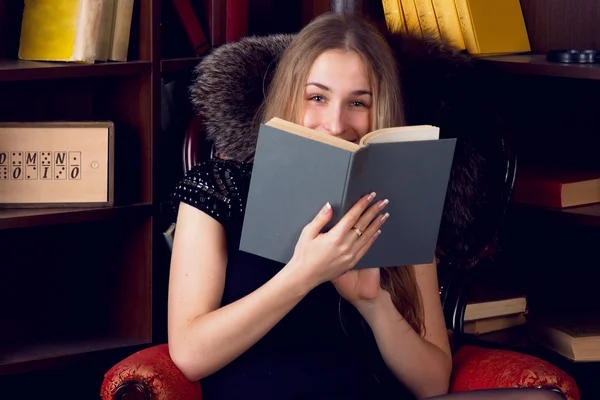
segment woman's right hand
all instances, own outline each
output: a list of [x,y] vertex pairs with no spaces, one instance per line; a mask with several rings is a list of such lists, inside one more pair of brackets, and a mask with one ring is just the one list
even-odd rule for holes
[[377,215],[387,204],[388,200],[381,200],[368,207],[376,194],[372,193],[362,198],[343,216],[339,222],[326,233],[320,232],[330,220],[333,212],[328,202],[314,219],[304,228],[296,245],[294,254],[288,265],[311,289],[324,282],[334,279],[352,269],[366,253],[380,233],[380,228],[387,218],[387,215]]

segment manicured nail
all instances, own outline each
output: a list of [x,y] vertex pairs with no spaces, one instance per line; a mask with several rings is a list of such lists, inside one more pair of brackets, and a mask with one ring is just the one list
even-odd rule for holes
[[382,217],[381,215],[381,221],[382,223],[386,221],[390,214],[389,213],[385,213]]
[[385,199],[380,203],[379,208],[382,208],[386,206],[389,202],[389,200],[387,199]]
[[377,195],[375,194],[377,193],[373,192],[368,196],[367,200],[370,201]]
[[381,234],[381,230],[377,230],[374,234],[375,239],[376,238]]
[[331,209],[332,208],[329,202],[328,201],[324,207],[323,207],[321,211],[323,214],[327,214]]

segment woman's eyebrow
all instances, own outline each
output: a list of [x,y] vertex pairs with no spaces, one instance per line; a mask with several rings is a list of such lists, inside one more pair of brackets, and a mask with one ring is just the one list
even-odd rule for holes
[[[305,85],[308,86],[313,85],[325,91],[331,92],[330,88],[322,84],[315,82],[309,82]],[[361,95],[367,95],[372,96],[372,92],[368,90],[356,90],[351,93],[354,95],[360,96]]]

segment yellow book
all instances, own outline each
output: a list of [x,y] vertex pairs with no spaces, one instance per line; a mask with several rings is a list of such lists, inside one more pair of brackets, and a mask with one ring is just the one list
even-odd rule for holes
[[418,37],[422,37],[422,32],[416,7],[415,0],[399,0],[403,11],[407,31],[413,34]]
[[438,27],[433,5],[432,0],[414,0],[418,17],[423,35],[428,37],[440,39],[441,35]]
[[56,61],[91,63],[95,62],[96,42],[98,37],[102,7],[105,0],[25,0],[22,22],[19,53],[19,58],[27,60]]
[[454,0],[432,0],[438,26],[442,39],[451,45],[461,50],[465,50],[466,48]]
[[457,10],[467,50],[471,55],[489,55],[527,52],[531,50],[527,32],[519,0],[455,0]]
[[404,33],[406,32],[406,25],[404,19],[404,17],[400,3],[400,0],[382,0],[382,4],[384,12],[385,19],[388,30],[393,33],[399,32]]

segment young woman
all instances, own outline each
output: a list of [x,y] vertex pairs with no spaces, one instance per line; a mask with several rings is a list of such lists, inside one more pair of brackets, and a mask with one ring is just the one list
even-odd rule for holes
[[[378,269],[352,269],[380,234],[385,236],[385,220],[395,217],[386,213],[385,193],[365,194],[331,231],[320,232],[335,212],[327,203],[306,226],[298,239],[294,256],[284,265],[237,250],[252,166],[224,156],[197,165],[183,179],[175,192],[178,217],[172,257],[169,296],[169,348],[172,359],[188,380],[200,380],[204,399],[343,399],[426,398],[447,393],[452,366],[450,349],[440,302],[435,261],[427,265],[389,267]],[[403,124],[403,115],[398,74],[390,48],[379,32],[360,18],[329,14],[316,19],[297,35],[280,60],[258,121],[266,121],[276,116],[355,143],[370,130]]]

